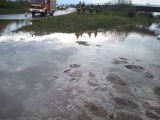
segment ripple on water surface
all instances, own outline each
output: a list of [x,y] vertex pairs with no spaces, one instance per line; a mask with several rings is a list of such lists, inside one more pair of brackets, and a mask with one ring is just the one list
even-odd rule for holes
[[160,43],[154,34],[140,33],[142,32],[136,31],[128,32],[123,30],[121,31],[114,30],[110,31],[98,30],[96,31],[89,31],[82,33],[72,33],[68,34],[62,33],[57,33],[46,35],[35,35],[31,33],[25,33],[21,32],[17,33],[9,33],[2,32],[0,39],[0,99],[0,119],[5,120],[13,119],[24,120],[53,120],[57,119],[80,120],[102,119],[129,120],[143,120],[156,119],[160,117],[159,110],[160,105],[159,100],[160,72],[159,74],[160,58],[159,54],[160,48]]

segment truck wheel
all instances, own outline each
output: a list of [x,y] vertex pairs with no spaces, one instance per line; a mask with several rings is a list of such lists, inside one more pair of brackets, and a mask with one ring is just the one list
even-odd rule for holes
[[32,17],[36,16],[35,15],[34,11],[33,13],[32,11]]

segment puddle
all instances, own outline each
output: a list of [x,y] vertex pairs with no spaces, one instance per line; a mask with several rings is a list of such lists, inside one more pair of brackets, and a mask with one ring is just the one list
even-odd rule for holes
[[4,15],[0,15],[0,20],[21,20],[30,19],[32,15],[31,14],[27,14],[27,18],[25,17],[25,13],[23,14],[14,14]]
[[113,83],[115,84],[122,85],[122,86],[127,84],[122,80],[121,79],[120,77],[115,74],[111,73],[108,75],[107,74],[106,80],[108,80]]
[[119,112],[116,118],[116,120],[143,120],[143,119],[136,115],[134,115],[127,113],[123,112]]
[[[0,107],[0,119],[5,120],[42,120],[65,119],[74,120],[109,119],[122,120],[126,119],[135,120],[144,120],[152,118],[159,118],[159,111],[160,103],[159,99],[160,73],[159,74],[160,58],[159,54],[160,48],[160,43],[155,36],[157,35],[146,32],[142,35],[142,31],[109,30],[85,31],[87,32],[77,34],[73,33],[68,34],[62,33],[55,33],[47,35],[35,35],[32,33],[26,33],[22,32],[16,33],[10,32],[15,29],[15,28],[25,24],[24,21],[0,21],[3,25],[1,23],[0,50]],[[83,44],[78,44],[77,41],[83,41]],[[89,44],[86,48],[85,44]]]
[[8,34],[12,32],[18,28],[22,27],[23,26],[31,24],[28,20],[24,20],[18,21],[19,20],[12,21],[8,21],[10,20],[6,21],[2,20],[4,21],[0,21],[1,25],[0,23],[0,34],[2,37],[2,34]]
[[107,110],[104,109],[104,108],[100,106],[96,106],[96,105],[92,103],[89,103],[84,106],[92,113],[96,116],[106,118],[108,118],[108,114]]
[[[20,20],[31,19],[37,18],[35,19],[40,18],[40,14],[36,14],[36,17],[32,18],[32,16],[30,12],[29,14],[28,12],[27,17],[25,17],[25,13],[23,14],[12,14],[4,15],[0,15],[0,20]],[[68,9],[63,11],[59,10],[57,10],[54,14],[54,16],[58,16],[67,14],[75,12],[77,10],[74,8],[68,8]]]

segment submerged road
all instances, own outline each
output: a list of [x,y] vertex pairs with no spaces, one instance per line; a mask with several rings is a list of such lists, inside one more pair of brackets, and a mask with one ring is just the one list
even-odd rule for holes
[[[116,30],[112,29],[106,31],[101,29],[90,31],[75,33],[55,33],[43,35],[35,35],[31,32],[11,32],[22,26],[26,25],[23,14],[15,16],[8,15],[9,20],[0,20],[0,120],[114,120],[160,120],[160,59],[159,50],[160,52],[160,42],[155,35],[151,35],[146,29],[154,31],[160,29],[159,24],[155,23],[151,24],[137,25],[130,31],[123,29]],[[68,11],[57,11],[54,15],[62,15],[70,13],[74,11],[74,9],[68,9]],[[157,32],[156,36],[160,34]]]
[[[7,15],[0,15],[0,20],[24,20],[25,18],[25,14],[11,14]],[[63,11],[59,10],[54,13],[54,16],[58,16],[67,14],[72,13],[76,11],[76,9],[72,8],[68,8],[68,9]],[[32,15],[29,13],[28,12],[27,19],[32,19]],[[40,18],[40,17],[37,13],[38,16],[34,17],[36,18]]]
[[[9,28],[7,24],[5,30],[2,30],[2,34],[0,37],[0,120],[114,120],[153,120],[152,118],[157,118],[155,120],[160,120],[160,71],[160,57],[159,53],[160,49],[160,43],[155,36],[133,32],[111,30],[105,31],[101,29],[95,31],[91,31],[79,33],[55,33],[47,35],[41,35],[39,36],[24,32],[3,34]],[[22,23],[17,23],[18,27]],[[156,24],[150,27],[154,28]]]

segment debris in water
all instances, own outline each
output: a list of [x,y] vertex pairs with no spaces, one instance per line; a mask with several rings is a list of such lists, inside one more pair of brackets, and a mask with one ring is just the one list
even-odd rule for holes
[[89,72],[88,76],[92,78],[95,78],[97,76],[93,73],[91,72]]
[[88,80],[88,84],[91,86],[99,86],[97,83],[90,80]]
[[154,90],[154,93],[159,96],[160,96],[160,87],[156,87]]
[[160,66],[155,66],[158,68],[160,68]]
[[96,45],[97,47],[101,47],[101,45]]
[[119,114],[118,112],[115,120],[143,120],[143,119],[136,115],[134,115],[124,112],[119,112]]
[[71,64],[70,67],[73,68],[78,68],[82,65],[75,64]]
[[82,114],[78,115],[77,120],[92,120],[90,117],[85,114],[87,113],[80,113]]
[[156,119],[154,120],[159,120],[160,118],[159,116],[147,110],[146,109],[145,115],[149,118]]
[[113,99],[116,104],[121,107],[133,108],[135,108],[133,109],[138,108],[138,104],[135,103],[129,100],[122,98],[117,97]]
[[109,67],[109,71],[112,72],[118,71],[122,71],[122,69],[118,68],[111,67],[110,69]]
[[124,60],[129,60],[127,58],[119,57],[119,59]]
[[120,77],[113,73],[109,73],[111,74],[107,75],[106,79],[115,84],[122,85],[126,85],[126,82],[122,81]]
[[125,65],[125,67],[131,70],[136,72],[140,72],[144,71],[144,67],[136,65]]
[[134,61],[141,62],[141,60],[140,60],[136,60]]
[[160,115],[160,107],[156,106],[150,106],[149,109],[155,111],[156,113]]
[[107,118],[108,116],[108,111],[106,111],[103,107],[99,106],[97,106],[93,103],[89,103],[84,106],[87,108],[89,108],[87,109],[95,115],[95,116]]
[[112,62],[112,64],[128,64],[128,62],[124,60],[121,60],[114,58]]
[[145,72],[145,76],[146,78],[153,79],[155,77],[153,75],[148,72]]
[[72,70],[70,69],[68,69],[63,72],[66,73]]
[[79,78],[81,78],[82,74],[82,72],[77,70],[73,71],[73,72],[69,74],[69,76]]
[[76,41],[76,43],[78,43],[80,45],[89,46],[89,44],[85,41]]
[[[54,76],[54,78],[58,79],[59,77],[58,76]],[[64,72],[65,72],[65,71],[64,70]]]

